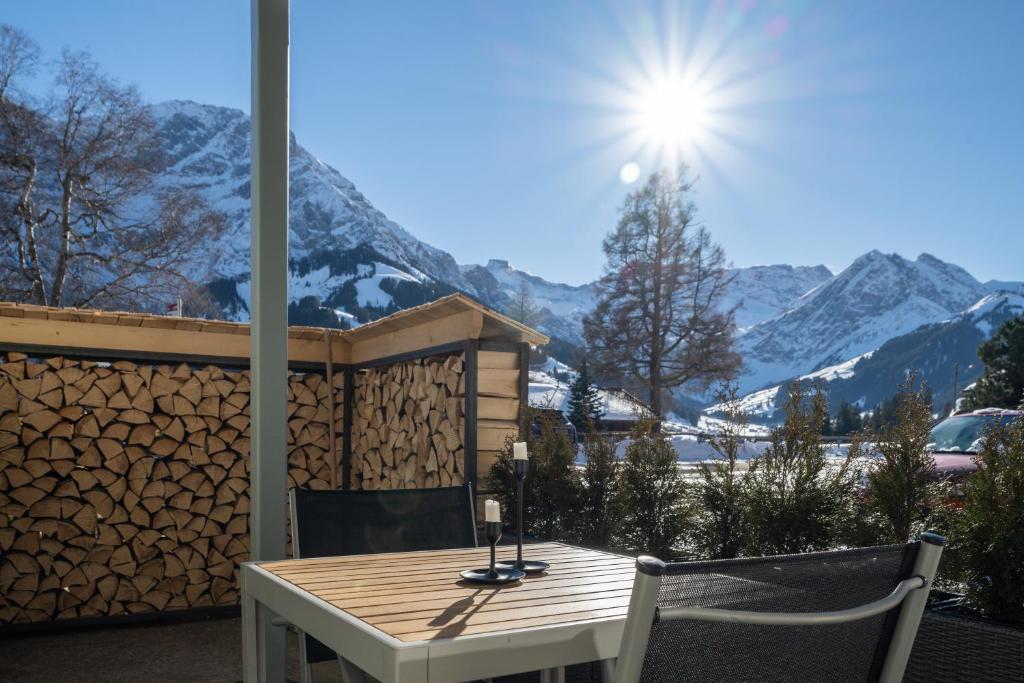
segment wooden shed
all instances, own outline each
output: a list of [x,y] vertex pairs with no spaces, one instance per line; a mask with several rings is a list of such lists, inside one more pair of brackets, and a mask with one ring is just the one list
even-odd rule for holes
[[[139,314],[0,304],[0,624],[105,616],[236,603],[237,565],[249,558],[249,325]],[[507,437],[517,434],[527,395],[529,346],[546,343],[546,336],[457,294],[346,331],[296,327],[289,328],[288,439],[288,485],[310,488],[400,488],[472,483],[478,493],[486,493],[486,474]]]

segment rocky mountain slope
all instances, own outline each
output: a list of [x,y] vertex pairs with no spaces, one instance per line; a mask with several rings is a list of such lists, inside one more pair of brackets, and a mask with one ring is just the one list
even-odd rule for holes
[[[361,322],[456,291],[462,291],[499,310],[508,310],[518,290],[525,285],[540,312],[538,327],[571,345],[583,345],[581,319],[594,306],[595,294],[593,282],[577,286],[553,282],[515,268],[508,261],[495,259],[484,265],[458,265],[449,253],[420,241],[377,209],[351,182],[291,138],[290,253],[291,264],[290,299],[296,305],[308,296],[318,298],[319,306],[297,308],[296,314],[320,313],[317,325],[330,323],[322,319],[325,312],[339,324],[344,321]],[[242,111],[185,101],[170,101],[152,107],[170,163],[162,181],[165,185],[198,188],[213,205],[228,214],[231,226],[219,243],[209,250],[219,278],[212,288],[227,317],[244,320],[248,318],[250,120]],[[824,266],[809,268],[780,265],[735,270],[735,285],[727,304],[739,305],[737,319],[744,328],[783,312],[802,294],[831,275]]]
[[739,339],[739,348],[744,358],[744,370],[740,381],[743,391],[756,389],[843,362],[877,348],[887,340],[907,333],[923,325],[951,318],[975,303],[990,291],[962,268],[924,253],[913,262],[898,255],[872,251],[860,257],[840,273],[807,293],[789,310],[775,318],[756,325]]
[[[953,403],[954,394],[979,378],[984,370],[977,356],[978,346],[990,337],[1006,319],[1024,315],[1024,291],[1014,282],[994,285],[1018,291],[998,291],[985,295],[973,305],[949,319],[923,325],[910,332],[884,341],[878,348],[843,362],[802,375],[798,379],[817,385],[827,394],[833,407],[844,400],[864,410],[870,410],[894,393],[900,381],[911,371],[915,371],[932,391],[935,410],[942,410]],[[752,392],[742,398],[743,408],[756,420],[770,422],[781,419],[787,381]],[[706,412],[712,415],[721,413],[721,406],[711,406]]]

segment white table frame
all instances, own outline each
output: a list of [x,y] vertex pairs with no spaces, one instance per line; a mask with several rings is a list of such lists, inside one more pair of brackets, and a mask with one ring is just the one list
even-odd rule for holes
[[260,622],[268,611],[282,618],[326,645],[382,683],[454,683],[530,671],[542,671],[542,681],[561,681],[565,665],[604,660],[610,661],[617,656],[625,622],[625,615],[416,642],[406,642],[391,636],[251,562],[241,564],[241,592],[243,639],[243,683],[268,683],[258,637]]

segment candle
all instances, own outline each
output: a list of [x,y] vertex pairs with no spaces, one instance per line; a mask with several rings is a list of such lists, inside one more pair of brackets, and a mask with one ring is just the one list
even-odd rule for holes
[[500,507],[498,501],[490,499],[485,501],[485,522],[500,522]]
[[524,460],[528,459],[527,444],[526,442],[514,442],[513,447],[514,459],[519,460]]

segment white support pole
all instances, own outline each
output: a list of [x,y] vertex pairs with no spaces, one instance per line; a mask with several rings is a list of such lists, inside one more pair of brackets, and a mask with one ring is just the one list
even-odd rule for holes
[[[250,534],[252,560],[284,559],[286,551],[286,473],[287,307],[288,236],[289,72],[289,0],[251,0],[251,22],[252,166],[251,173],[251,408]],[[272,625],[272,617],[263,606],[257,622],[260,668],[269,682],[285,681],[285,628]]]

